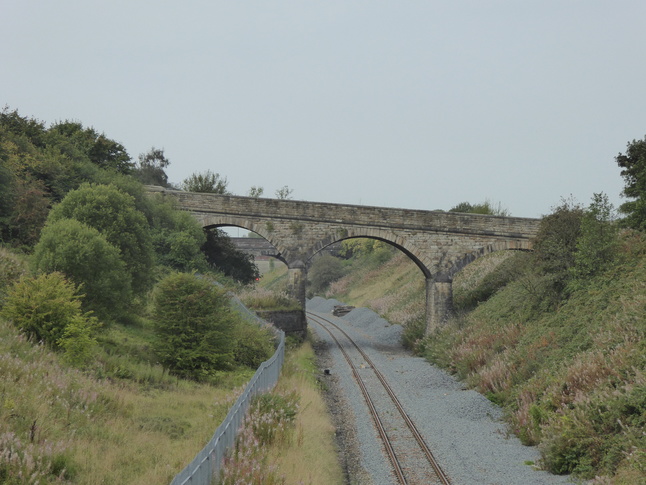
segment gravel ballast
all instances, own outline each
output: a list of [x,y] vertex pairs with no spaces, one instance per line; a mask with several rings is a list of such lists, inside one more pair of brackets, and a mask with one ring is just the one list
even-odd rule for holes
[[[401,326],[391,324],[369,309],[357,307],[341,318],[334,317],[330,312],[342,302],[315,297],[307,302],[307,310],[319,314],[341,326],[369,356],[384,375],[454,485],[478,485],[489,484],[512,485],[536,485],[573,483],[568,477],[556,476],[534,468],[531,464],[539,461],[540,457],[537,448],[522,445],[503,422],[501,409],[473,390],[466,390],[464,385],[446,372],[403,349],[400,342]],[[389,464],[370,418],[361,394],[341,353],[328,334],[315,324],[309,324],[310,328],[316,336],[322,365],[330,371],[322,377],[328,389],[328,402],[335,421],[350,484],[365,484],[384,485],[395,483],[390,473]]]

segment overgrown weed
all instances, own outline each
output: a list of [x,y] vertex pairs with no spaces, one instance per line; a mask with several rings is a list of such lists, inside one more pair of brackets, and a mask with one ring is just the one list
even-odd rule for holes
[[224,484],[245,483],[262,485],[266,484],[307,483],[311,485],[325,485],[343,482],[343,473],[338,462],[334,439],[335,430],[330,421],[320,391],[319,374],[311,344],[307,340],[301,345],[290,347],[279,382],[273,392],[261,395],[254,400],[237,440],[236,447],[225,462],[219,483]]

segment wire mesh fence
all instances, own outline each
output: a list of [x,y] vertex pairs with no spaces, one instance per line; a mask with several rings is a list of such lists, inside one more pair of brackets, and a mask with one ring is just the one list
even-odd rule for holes
[[[215,477],[219,476],[220,467],[227,450],[234,446],[237,433],[240,427],[253,396],[271,389],[278,380],[284,359],[285,347],[285,334],[280,330],[276,330],[279,341],[277,348],[273,356],[261,364],[243,392],[232,407],[224,420],[216,430],[210,441],[184,469],[172,480],[171,485],[210,485]],[[232,302],[238,312],[246,318],[261,325],[268,325],[250,311],[236,298],[232,296]]]

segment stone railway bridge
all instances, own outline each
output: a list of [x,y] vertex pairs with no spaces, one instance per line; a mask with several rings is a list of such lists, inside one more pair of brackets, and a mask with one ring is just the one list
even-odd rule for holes
[[336,204],[185,192],[149,186],[148,190],[177,200],[180,208],[191,212],[204,228],[228,226],[240,227],[255,232],[271,243],[277,250],[276,256],[288,266],[289,290],[304,306],[308,266],[315,254],[332,244],[350,238],[364,237],[377,239],[394,245],[415,262],[426,279],[426,308],[427,332],[443,323],[452,310],[452,277],[470,262],[490,252],[502,250],[531,250],[531,240],[537,233],[539,220],[535,219],[417,210]]

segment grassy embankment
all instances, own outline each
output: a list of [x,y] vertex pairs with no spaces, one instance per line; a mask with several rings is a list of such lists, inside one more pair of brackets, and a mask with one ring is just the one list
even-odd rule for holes
[[[517,270],[528,264],[523,253],[495,253],[470,264],[454,281],[454,302],[460,310],[457,316],[438,332],[414,343],[417,352],[453,373],[506,409],[510,426],[525,444],[538,444],[543,458],[540,465],[555,473],[571,473],[584,478],[596,478],[597,482],[624,484],[646,483],[646,313],[646,243],[638,235],[622,239],[621,256],[617,265],[589,281],[555,309],[541,308],[533,286],[535,275]],[[392,322],[411,325],[413,335],[417,332],[424,307],[424,280],[418,269],[402,255],[396,255],[379,267],[355,261],[349,274],[332,285],[326,295],[354,305],[370,307]]]
[[[147,484],[168,482],[188,463],[210,438],[254,370],[246,369],[220,373],[211,383],[198,383],[169,376],[156,362],[151,346],[153,331],[151,323],[144,318],[136,318],[127,326],[116,324],[104,329],[98,337],[99,343],[93,363],[81,370],[69,367],[60,354],[27,340],[8,321],[0,320],[0,484],[45,483],[106,484],[111,483]],[[334,430],[327,419],[316,379],[311,347],[305,344],[289,351],[285,371],[277,390],[296,394],[301,405],[296,417],[293,438],[281,441],[271,452],[271,462],[279,464],[286,483],[341,483],[333,441]],[[21,256],[2,250],[3,261],[13,263],[5,267],[21,272]]]
[[[7,321],[0,321],[0,375],[3,383],[0,392],[0,482],[10,484],[39,483],[71,483],[92,485],[118,483],[140,484],[169,483],[176,473],[188,463],[210,438],[217,425],[226,414],[233,398],[232,387],[243,383],[250,375],[231,376],[232,382],[219,387],[171,378],[158,367],[140,363],[131,355],[123,354],[115,358],[104,353],[94,368],[83,372],[68,367],[56,353],[27,341]],[[144,339],[141,330],[115,329],[103,338],[110,339],[114,344],[142,350],[138,342]],[[100,376],[108,368],[113,377]],[[121,372],[124,378],[113,376]]]

